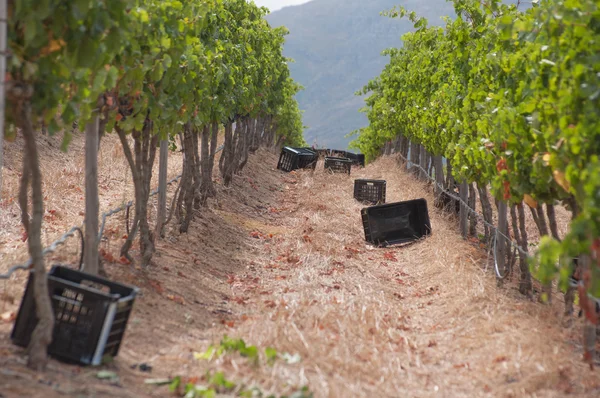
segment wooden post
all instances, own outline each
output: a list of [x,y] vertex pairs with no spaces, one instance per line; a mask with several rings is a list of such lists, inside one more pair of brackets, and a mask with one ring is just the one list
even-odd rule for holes
[[168,140],[161,140],[160,144],[159,161],[159,181],[158,204],[155,236],[158,240],[163,237],[164,223],[166,215],[167,189],[167,177],[168,155]]
[[85,223],[85,236],[84,271],[91,274],[97,274],[99,265],[98,250],[99,214],[98,172],[99,113],[97,110],[85,127]]
[[496,241],[496,259],[498,266],[498,270],[501,275],[506,275],[507,269],[507,243],[507,239],[499,233],[507,235],[508,229],[508,220],[507,203],[503,201],[499,201],[497,206],[498,210],[498,230],[495,237]]
[[7,49],[7,0],[0,0],[0,201],[2,196],[3,180],[2,176],[3,172],[4,156],[4,137],[5,115],[5,92],[6,88],[5,85]]
[[434,155],[433,158],[433,163],[435,178],[436,183],[434,189],[436,200],[440,194],[441,196],[443,186],[445,181],[444,179],[442,155]]
[[427,180],[427,171],[426,173],[427,167],[427,152],[424,146],[425,145],[420,144],[419,146],[420,156],[419,165],[422,169],[423,170],[419,170],[419,175],[422,180]]
[[[584,314],[583,340],[584,344],[584,357],[589,364],[594,365],[595,355],[595,349],[597,336],[596,334],[597,326],[592,323]],[[580,255],[578,261],[578,267],[580,268],[580,272],[582,276],[590,269],[592,258],[588,255]],[[586,306],[593,311],[595,310],[595,303],[593,302]],[[580,302],[583,300],[580,296]],[[590,300],[587,296],[585,299]]]
[[415,171],[419,169],[413,166],[417,166],[419,164],[420,152],[419,145],[417,144],[413,141],[411,144],[410,150],[411,154],[410,158],[411,160],[409,169],[416,177],[419,174]]
[[469,212],[466,205],[468,198],[468,184],[466,180],[460,184],[459,192],[461,201],[460,206],[460,229],[462,237],[466,239],[468,236],[468,216]]

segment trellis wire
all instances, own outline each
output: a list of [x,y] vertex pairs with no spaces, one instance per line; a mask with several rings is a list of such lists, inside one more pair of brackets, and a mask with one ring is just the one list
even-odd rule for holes
[[[81,227],[73,226],[69,231],[64,234],[57,240],[43,250],[42,254],[45,255],[55,252],[59,245],[62,245],[68,238],[74,236],[75,231],[78,231],[81,239],[81,254],[79,264],[80,269],[81,267],[83,259],[84,243],[83,233]],[[107,218],[116,214],[133,206],[134,201],[129,201],[129,202],[102,214],[102,222],[98,237],[98,241],[101,241],[104,231]],[[32,260],[30,257],[26,262],[12,267],[4,274],[0,274],[0,279],[8,279],[16,270],[30,270],[32,265]],[[179,180],[183,176],[181,174],[167,182],[167,186],[168,186]],[[150,193],[149,197],[153,197],[159,193],[159,188],[157,188]],[[216,148],[215,154],[218,153],[224,149],[224,144]]]
[[[473,209],[464,201],[460,197],[455,195],[440,184],[425,170],[419,165],[410,161],[401,154],[396,154],[402,159],[413,167],[421,170],[424,174],[430,180],[446,193],[451,198],[458,201],[472,214],[473,214],[492,230],[494,230],[494,250],[493,248],[495,270],[496,276],[500,279],[504,279],[507,275],[501,276],[498,267],[496,248],[497,235],[503,236],[507,242],[528,259],[532,258],[531,257],[528,252],[522,249],[519,245],[504,234],[494,225],[486,221],[482,214]],[[575,288],[583,284],[582,280],[578,282],[570,278],[569,285]],[[600,299],[588,293],[589,298],[599,304],[600,304]]]
[[[77,233],[78,231],[81,242],[81,251],[80,255],[79,266],[81,266],[83,260],[84,242],[84,238],[83,233],[81,228],[77,226],[74,226],[57,240],[43,250],[42,255],[44,256],[57,250],[58,246],[63,245],[67,239],[74,236],[76,231]],[[8,279],[15,271],[20,270],[30,270],[32,265],[32,260],[30,257],[27,261],[19,265],[14,266],[9,269],[7,273],[3,274],[0,274],[0,279]]]

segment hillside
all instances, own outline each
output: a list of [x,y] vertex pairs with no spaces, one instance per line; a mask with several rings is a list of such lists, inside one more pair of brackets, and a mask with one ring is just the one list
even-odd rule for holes
[[391,20],[378,14],[399,4],[425,17],[433,24],[441,23],[440,17],[453,14],[452,4],[442,0],[315,0],[303,5],[288,7],[270,14],[267,18],[272,26],[285,25],[290,31],[284,49],[285,55],[296,60],[290,67],[293,78],[306,88],[298,96],[301,109],[305,111],[304,124],[308,126],[305,136],[307,143],[344,149],[350,140],[343,137],[353,130],[367,125],[367,118],[358,111],[363,105],[363,98],[355,97],[354,93],[379,74],[389,59],[379,55],[386,48],[400,46],[400,36],[413,28],[407,20]]

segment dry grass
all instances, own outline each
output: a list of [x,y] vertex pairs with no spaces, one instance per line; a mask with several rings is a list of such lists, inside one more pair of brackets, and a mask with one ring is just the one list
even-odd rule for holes
[[[114,365],[126,382],[126,388],[109,392],[121,396],[168,396],[167,389],[146,387],[129,369],[130,364],[144,361],[154,366],[153,377],[180,375],[201,380],[206,371],[224,371],[228,379],[247,386],[258,386],[266,393],[287,393],[307,384],[317,397],[481,397],[527,397],[597,396],[600,392],[600,376],[585,366],[578,345],[581,324],[564,330],[557,321],[557,307],[542,306],[520,297],[511,286],[498,289],[491,273],[485,271],[489,260],[483,251],[460,238],[453,218],[429,205],[433,236],[412,246],[376,249],[365,244],[360,218],[360,205],[352,199],[353,178],[363,177],[387,180],[388,202],[425,197],[431,205],[433,199],[429,188],[397,169],[395,159],[384,158],[348,176],[325,174],[321,162],[316,171],[285,174],[273,170],[274,156],[263,151],[250,159],[247,171],[228,189],[220,187],[214,210],[205,212],[195,221],[189,234],[180,236],[171,231],[168,239],[160,244],[155,266],[149,271],[129,270],[117,265],[109,267],[110,274],[142,286],[143,294],[136,303],[135,315],[129,325],[124,348]],[[269,346],[281,353],[300,354],[301,362],[291,365],[280,359],[273,366],[249,364],[248,360],[232,353],[211,361],[196,361],[192,354],[218,342],[224,334],[240,338],[262,349]],[[148,286],[150,276],[161,282],[166,291],[163,296]],[[181,295],[187,304],[181,306],[165,297],[167,293]],[[74,384],[91,382],[81,376],[70,376]],[[102,392],[102,386],[92,385],[87,391]],[[256,231],[268,236],[257,239],[250,235]],[[111,192],[122,186],[110,185]],[[37,392],[48,393],[38,386]]]
[[[60,150],[62,136],[39,136],[38,143],[43,180],[44,206],[45,213],[42,228],[42,241],[45,247],[52,243],[72,226],[83,224],[85,204],[84,200],[85,180],[84,138],[82,133],[76,133],[66,153]],[[9,267],[28,260],[27,243],[22,241],[23,228],[20,221],[20,207],[18,203],[19,181],[21,172],[23,140],[20,134],[15,142],[7,143],[2,198],[0,214],[0,273],[5,272]],[[115,133],[103,137],[98,160],[99,178],[100,214],[126,203],[134,197],[134,190],[130,170],[122,150],[121,144]],[[78,261],[80,243],[77,237],[68,239],[65,245],[55,255],[48,257],[49,261],[74,263]],[[17,297],[27,277],[24,273],[13,274],[10,280],[4,282],[4,293]],[[114,235],[125,233],[124,222],[124,211],[108,220],[107,230]],[[181,172],[181,153],[170,153],[168,172],[169,180]],[[157,185],[158,155],[154,167],[152,187]],[[151,220],[156,211],[156,197],[150,204]]]
[[[386,178],[389,202],[424,197],[432,204],[432,194],[408,175],[398,171],[393,160],[388,157],[350,176],[324,174],[319,165],[314,175],[308,171],[287,178],[280,222],[288,231],[274,238],[274,242],[256,243],[247,274],[239,276],[231,286],[231,296],[244,297],[244,304],[232,304],[240,324],[232,329],[214,328],[208,331],[214,343],[225,333],[242,338],[259,347],[273,346],[280,352],[299,353],[303,361],[293,366],[280,361],[272,367],[251,368],[243,358],[228,356],[212,362],[185,361],[174,373],[197,376],[209,369],[221,369],[233,380],[260,386],[267,392],[290,391],[290,386],[309,385],[317,397],[432,396],[463,397],[486,396],[514,396],[559,397],[569,393],[575,396],[590,396],[599,392],[600,378],[585,366],[571,344],[574,330],[565,331],[558,325],[552,308],[543,307],[496,287],[494,279],[484,272],[486,255],[460,238],[452,220],[436,209],[430,208],[433,236],[415,245],[403,248],[373,249],[364,243],[359,213],[361,206],[352,199],[352,182],[355,177]],[[183,351],[203,350],[207,345],[191,342],[181,347]]]

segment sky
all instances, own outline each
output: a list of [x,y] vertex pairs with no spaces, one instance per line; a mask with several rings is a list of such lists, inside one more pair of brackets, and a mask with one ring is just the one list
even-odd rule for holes
[[274,11],[287,6],[300,4],[308,2],[310,0],[253,0],[257,5],[262,6],[269,7],[270,11]]

